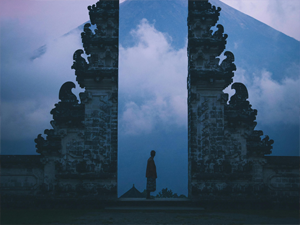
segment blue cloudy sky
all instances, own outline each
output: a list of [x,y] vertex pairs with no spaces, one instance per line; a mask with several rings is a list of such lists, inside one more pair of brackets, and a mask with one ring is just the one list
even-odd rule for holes
[[[74,71],[70,68],[72,64],[72,56],[75,50],[82,47],[79,30],[73,29],[89,20],[87,6],[95,3],[95,0],[1,0],[0,5],[1,31],[1,137],[2,145],[1,150],[3,154],[35,154],[34,138],[45,129],[51,128],[49,122],[52,118],[49,112],[58,101],[58,92],[62,84],[67,81],[72,81],[76,84]],[[119,46],[120,56],[120,70],[119,74],[120,86],[119,133],[119,168],[125,168],[135,157],[136,165],[130,169],[119,170],[119,179],[125,188],[118,192],[128,190],[134,182],[141,191],[144,186],[144,165],[150,149],[156,149],[159,153],[156,159],[157,165],[164,180],[158,181],[158,190],[168,186],[169,180],[178,177],[183,185],[170,185],[175,192],[186,194],[187,177],[186,179],[187,164],[180,166],[183,161],[187,162],[187,136],[186,129],[187,125],[186,88],[187,63],[186,48],[175,49],[172,45],[168,34],[159,32],[153,23],[143,20],[132,30],[131,34],[136,42],[133,46],[127,47]],[[235,74],[235,81],[242,81],[247,85],[251,103],[258,111],[257,121],[267,127],[271,127],[278,123],[290,126],[299,124],[299,63],[292,68],[290,74],[280,81],[273,80],[271,72],[260,68],[259,72],[249,82],[249,75],[246,70],[240,67]],[[293,38],[300,41],[300,0],[223,0],[221,1]],[[47,51],[42,57],[30,60],[36,50],[47,43]],[[167,148],[174,148],[174,155],[170,156],[170,152],[162,150]],[[73,93],[77,94],[83,90],[77,86]],[[180,170],[174,170],[168,165],[179,166]],[[228,94],[234,94],[231,90],[227,89]],[[129,173],[133,176],[128,178],[125,173]],[[72,31],[69,35],[65,35],[68,31]]]

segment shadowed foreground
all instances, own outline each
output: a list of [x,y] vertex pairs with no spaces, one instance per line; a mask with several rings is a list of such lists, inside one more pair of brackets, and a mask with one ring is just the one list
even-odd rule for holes
[[72,210],[58,209],[53,210],[41,209],[36,210],[32,209],[21,209],[17,210],[13,209],[5,209],[1,211],[1,224],[299,224],[299,211],[293,210],[269,210],[265,211],[259,210],[212,210],[190,211],[176,211],[166,210],[162,211],[148,210],[107,210],[103,209],[95,210],[80,210],[76,209]]

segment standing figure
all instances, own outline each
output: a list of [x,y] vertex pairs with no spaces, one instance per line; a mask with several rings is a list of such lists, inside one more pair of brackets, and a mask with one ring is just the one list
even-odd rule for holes
[[148,159],[147,164],[146,174],[147,180],[147,188],[146,186],[147,194],[147,199],[150,199],[150,192],[154,192],[156,189],[156,177],[157,179],[156,166],[154,160],[154,158],[156,153],[153,149],[150,154],[151,154],[151,157]]

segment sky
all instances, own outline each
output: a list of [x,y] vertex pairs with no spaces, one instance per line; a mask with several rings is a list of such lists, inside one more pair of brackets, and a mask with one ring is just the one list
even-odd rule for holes
[[[30,36],[39,35],[41,43],[52,40],[59,37],[68,31],[76,27],[85,21],[89,20],[86,7],[95,3],[97,0],[1,0],[0,4],[1,8],[1,23],[6,23],[10,21],[14,21],[20,23],[19,25],[32,31]],[[297,0],[223,0],[221,1],[240,11],[255,18],[280,31],[300,41],[300,25],[298,21],[300,21],[300,2]],[[120,3],[125,1],[126,0],[121,0]]]
[[[73,62],[72,57],[75,50],[83,47],[80,38],[80,31],[74,31],[67,38],[63,35],[89,20],[87,6],[94,4],[96,0],[0,0],[1,33],[1,139],[9,141],[32,140],[45,129],[51,128],[49,121],[52,119],[50,111],[58,101],[58,91],[63,83],[70,80],[76,84],[75,95],[82,91],[75,80],[74,71],[70,69]],[[175,51],[168,41],[168,35],[157,31],[153,25],[144,20],[131,32],[137,41],[136,45],[128,48],[119,47],[120,55],[120,72],[128,76],[120,76],[121,91],[123,101],[119,118],[119,132],[128,137],[141,134],[151,135],[160,127],[165,133],[180,128],[186,129],[187,124],[186,109],[186,70],[187,66],[186,47]],[[270,72],[262,70],[251,83],[247,79],[247,72],[240,69],[238,73],[239,81],[243,81],[248,88],[252,106],[259,109],[260,119],[270,124],[275,119],[267,116],[269,111],[277,111],[278,121],[284,119],[287,123],[292,124],[299,119],[299,98],[292,96],[299,88],[299,77],[294,79],[288,77],[280,83],[273,80]],[[222,0],[223,2],[300,41],[300,0]],[[30,61],[30,57],[37,48],[47,44],[47,53],[40,58]],[[157,165],[163,165],[162,161],[157,156]],[[278,100],[285,106],[271,103]],[[288,102],[283,100],[287,97],[292,100]],[[166,173],[165,177],[175,176]],[[29,153],[34,154],[35,148]],[[174,192],[182,193],[181,189]],[[123,160],[122,165],[127,162]]]

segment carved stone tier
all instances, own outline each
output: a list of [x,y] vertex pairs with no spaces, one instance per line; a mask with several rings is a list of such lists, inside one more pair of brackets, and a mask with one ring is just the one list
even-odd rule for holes
[[220,8],[217,9],[206,1],[189,1],[188,32],[188,67],[189,71],[188,78],[188,85],[192,85],[199,80],[209,81],[211,83],[217,80],[224,80],[226,84],[223,87],[223,89],[229,85],[232,82],[233,72],[236,68],[234,64],[234,56],[231,52],[227,51],[223,54],[227,57],[221,64],[219,63],[220,59],[218,57],[225,49],[227,34],[224,34],[224,29],[222,25],[218,24],[217,29],[214,33],[211,29],[216,23],[220,14]]
[[[119,18],[119,0],[102,0],[93,5],[88,7],[91,24],[89,23],[85,24],[84,30],[81,34],[84,50],[84,51],[80,49],[75,52],[73,57],[74,61],[72,68],[76,70],[75,73],[78,79],[76,79],[82,88],[86,87],[85,80],[92,78],[96,82],[100,82],[104,79],[111,79],[117,82],[118,80],[118,50]],[[88,56],[88,63],[81,55],[85,52]],[[92,24],[97,26],[93,32],[90,28]]]
[[104,68],[96,70],[79,71],[75,71],[77,76],[76,81],[79,83],[81,88],[94,88],[102,85],[99,83],[108,82],[112,83],[115,85],[119,84],[118,83],[118,68],[111,68],[107,67],[109,68]]
[[89,14],[91,23],[94,24],[101,25],[105,23],[102,21],[107,21],[109,18],[113,20],[118,24],[119,16],[119,0],[103,0],[99,1],[95,4],[91,6],[88,6]]
[[228,72],[228,73],[221,70],[212,70],[206,69],[208,70],[202,69],[204,70],[196,69],[190,69],[189,72],[189,78],[188,80],[190,84],[197,86],[197,88],[202,87],[200,88],[207,89],[211,89],[218,88],[221,90],[225,89],[231,82],[232,84],[232,77],[235,75],[231,72]]
[[188,15],[188,26],[191,27],[196,27],[201,25],[201,27],[210,27],[208,28],[209,30],[211,26],[213,26],[217,23],[219,15],[220,15],[221,8],[220,7],[216,8],[216,7],[211,5],[207,0],[195,1],[191,1],[189,0],[188,7],[189,14]]
[[[96,173],[98,174],[92,173],[86,173],[82,174],[74,173],[58,173],[54,176],[57,178],[66,179],[76,179],[85,180],[83,179],[92,180],[97,180],[97,179],[101,182],[102,179],[109,179],[116,178],[116,174],[114,173]],[[85,168],[86,167],[82,168],[85,169]]]

